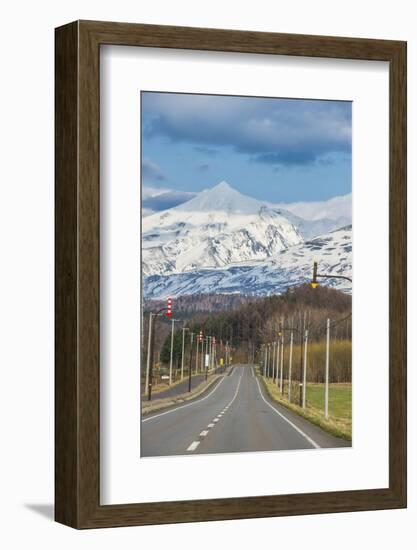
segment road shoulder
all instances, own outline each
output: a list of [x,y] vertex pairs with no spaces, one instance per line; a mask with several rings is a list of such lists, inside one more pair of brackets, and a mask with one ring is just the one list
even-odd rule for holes
[[151,401],[149,405],[145,402],[142,401],[142,407],[141,409],[142,417],[150,418],[153,413],[172,409],[179,405],[192,402],[198,398],[202,398],[210,391],[214,390],[214,389],[224,377],[224,375],[215,375],[211,380],[201,382],[194,390],[189,393],[184,393],[174,397],[165,398],[153,401]]
[[331,448],[352,447],[352,442],[351,441],[334,436],[312,422],[288,408],[284,403],[279,402],[272,397],[262,377],[257,374],[256,379],[259,383],[259,388],[265,400],[275,408],[284,416],[317,443],[320,448]]

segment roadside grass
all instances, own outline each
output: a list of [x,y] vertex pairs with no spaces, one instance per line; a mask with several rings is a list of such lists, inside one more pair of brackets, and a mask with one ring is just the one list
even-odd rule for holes
[[[344,420],[352,420],[352,385],[347,383],[336,383],[329,385],[329,416]],[[306,404],[312,408],[324,411],[324,407],[325,389],[324,384],[309,384],[307,385]]]
[[217,374],[206,380],[204,380],[194,388],[191,391],[191,393],[187,392],[171,397],[167,397],[154,400],[150,402],[143,400],[142,401],[141,411],[142,415],[161,410],[176,404],[186,402],[197,397],[207,390],[211,388],[222,375]]
[[[152,386],[152,396],[162,392],[174,387],[188,380],[188,372],[181,381],[180,377],[177,380],[173,381],[171,385],[169,385],[168,381],[159,383]],[[147,389],[144,388],[144,383],[142,383],[142,390],[141,394],[144,398],[147,394]],[[196,377],[196,376],[200,376],[205,373],[198,372],[200,373],[192,373],[192,379]]]
[[324,415],[324,384],[318,384],[308,383],[307,387],[306,402],[306,409],[304,409],[293,401],[298,400],[298,387],[292,386],[292,402],[288,402],[288,383],[284,384],[284,395],[281,394],[277,385],[270,380],[263,377],[258,371],[258,376],[271,398],[278,403],[315,424],[332,435],[351,441],[352,439],[352,420],[351,416],[352,388],[351,384],[345,383],[340,383],[330,384],[329,389],[329,417],[326,419]]

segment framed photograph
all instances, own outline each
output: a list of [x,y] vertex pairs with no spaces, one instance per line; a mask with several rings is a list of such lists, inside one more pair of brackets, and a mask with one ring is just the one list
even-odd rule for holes
[[77,529],[398,508],[406,507],[406,42],[85,21],[76,21],[56,30],[56,520]]

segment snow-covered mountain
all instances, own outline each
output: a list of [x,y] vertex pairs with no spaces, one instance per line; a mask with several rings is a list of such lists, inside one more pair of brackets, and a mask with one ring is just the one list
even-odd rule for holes
[[351,223],[352,215],[352,196],[350,193],[345,195],[332,197],[332,198],[322,201],[316,201],[289,203],[282,204],[277,206],[291,212],[304,220],[315,221],[326,219],[328,219],[336,221],[342,219],[348,220],[347,224]]
[[[308,280],[314,260],[318,261],[322,272],[349,275],[351,271],[351,225],[334,231],[347,221],[345,216],[337,219],[325,218],[307,220],[284,208],[243,195],[231,187],[224,181],[212,188],[202,191],[189,200],[172,208],[142,218],[142,268],[144,276],[144,296],[148,299],[162,299],[166,297],[200,293],[241,293],[249,295],[263,295],[282,292],[287,287]],[[350,291],[350,286],[346,281],[329,279],[326,283],[346,291]]]
[[271,205],[271,208],[285,217],[294,225],[305,240],[313,238],[351,224],[351,218],[347,216],[334,217],[334,218],[325,217],[316,219],[305,219],[286,209],[278,205]]
[[[351,226],[348,226],[305,242],[299,243],[276,252],[266,260],[255,260],[231,264],[223,268],[200,268],[189,272],[175,273],[167,275],[156,274],[145,278],[144,287],[144,295],[150,299],[161,299],[169,296],[174,297],[181,295],[201,293],[240,293],[248,295],[265,295],[283,292],[287,287],[310,281],[314,261],[319,261],[319,272],[329,274],[351,276],[352,267],[351,258],[352,245]],[[326,284],[347,292],[351,292],[351,285],[348,281],[341,279],[327,279]]]
[[[142,219],[142,266],[145,277],[190,273],[194,273],[204,268],[223,268],[235,263],[265,260],[293,246],[303,242],[303,236],[291,220],[281,211],[266,203],[241,194],[224,181],[212,188],[203,191],[188,201],[170,209],[147,216]],[[288,213],[289,217],[295,219],[294,215]]]

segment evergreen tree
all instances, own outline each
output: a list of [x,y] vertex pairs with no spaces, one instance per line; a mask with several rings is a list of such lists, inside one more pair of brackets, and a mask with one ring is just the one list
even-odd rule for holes
[[[177,330],[174,332],[173,353],[173,364],[174,366],[181,363],[182,345],[182,330]],[[162,363],[169,364],[170,360],[171,338],[171,331],[166,337],[162,346],[160,357]]]

